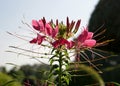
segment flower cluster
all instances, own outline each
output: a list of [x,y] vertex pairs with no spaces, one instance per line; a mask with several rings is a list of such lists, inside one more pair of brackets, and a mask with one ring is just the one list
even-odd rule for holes
[[75,21],[70,22],[72,23],[69,22],[69,18],[67,17],[66,25],[65,25],[62,23],[58,23],[58,20],[56,20],[56,24],[53,23],[53,21],[47,22],[46,22],[45,18],[42,19],[38,21],[36,20],[32,20],[32,25],[35,30],[37,30],[37,37],[32,39],[30,42],[31,43],[37,43],[39,45],[44,41],[48,41],[54,48],[58,48],[60,46],[66,46],[64,47],[68,49],[75,48],[90,48],[95,46],[96,42],[96,40],[92,39],[93,35],[93,33],[88,31],[87,27],[85,28],[83,28],[83,30],[81,34],[76,38],[71,40],[68,39],[73,36],[74,36],[74,34],[78,31],[81,21],[82,20],[78,20],[75,26]]
[[[80,52],[82,51],[87,48],[88,49],[90,49],[96,45],[96,40],[93,39],[93,33],[88,31],[88,29],[87,27],[83,28],[81,34],[78,35],[78,37],[74,37],[77,32],[78,32],[80,24],[81,24],[81,20],[76,21],[78,22],[72,21],[70,22],[68,17],[67,16],[66,24],[62,24],[64,23],[62,22],[59,23],[57,19],[55,24],[52,19],[50,22],[47,22],[45,18],[43,17],[44,18],[38,21],[36,20],[32,20],[32,24],[33,28],[36,32],[37,33],[37,37],[32,39],[30,42],[31,43],[35,44],[42,45],[43,41],[45,41],[49,43],[52,49],[51,54],[52,52],[52,56],[49,58],[51,69],[49,74],[50,78],[53,76],[55,80],[53,82],[57,85],[61,86],[65,86],[69,85],[70,78],[70,74],[67,70],[63,69],[63,67],[67,68],[69,65],[70,61],[69,61],[70,59],[68,50],[74,50],[78,52],[76,55],[76,59],[78,59],[79,55]],[[59,64],[53,64],[53,62],[57,62]],[[79,60],[75,60],[77,61]],[[55,78],[56,76],[56,80]]]

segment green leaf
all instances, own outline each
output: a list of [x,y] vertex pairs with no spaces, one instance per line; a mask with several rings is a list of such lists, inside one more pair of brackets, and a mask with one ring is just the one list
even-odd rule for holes
[[54,70],[53,75],[58,75],[59,73],[59,72],[58,68]]
[[50,59],[50,65],[52,65],[54,61],[53,59]]
[[55,64],[51,67],[54,69],[58,68],[60,66],[56,64]]
[[8,84],[10,84],[16,81],[17,80],[12,80],[7,82],[3,85],[1,86],[8,86]]
[[59,67],[56,63],[55,65],[52,66],[50,70],[50,73]]
[[69,79],[67,77],[63,76],[62,75],[63,82],[64,80],[67,84],[68,86],[69,82]]
[[57,55],[53,55],[50,59],[50,60],[54,58],[55,57],[57,57]]
[[55,50],[55,48],[53,48],[51,52],[51,55]]

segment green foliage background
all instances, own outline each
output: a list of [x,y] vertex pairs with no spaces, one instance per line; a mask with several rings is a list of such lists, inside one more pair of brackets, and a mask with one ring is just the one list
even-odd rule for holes
[[0,72],[0,86],[23,86],[17,81],[16,81],[10,76],[2,72]]

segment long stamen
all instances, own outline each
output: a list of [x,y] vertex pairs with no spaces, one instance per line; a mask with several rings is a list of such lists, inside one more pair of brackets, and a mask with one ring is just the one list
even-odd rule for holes
[[99,71],[99,73],[102,73],[102,71],[98,68],[88,59],[81,53],[79,54],[87,61],[89,61],[87,62],[93,66],[93,67]]
[[104,29],[104,30],[94,36],[93,38],[95,38],[103,34],[104,32],[105,34],[106,29]]
[[105,56],[101,55],[102,54],[97,53],[90,49],[86,49],[89,51],[95,54],[96,55],[101,57],[105,59]]
[[42,53],[29,50],[17,47],[13,46],[9,46],[9,47],[14,48],[16,49],[25,51],[38,54],[47,55],[51,55],[53,54],[46,53]]
[[104,25],[103,23],[103,25],[98,28],[98,29],[94,31],[94,34],[98,32]]

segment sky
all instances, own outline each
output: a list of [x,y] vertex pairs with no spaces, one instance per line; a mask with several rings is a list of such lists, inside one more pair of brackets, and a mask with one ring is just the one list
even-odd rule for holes
[[27,34],[28,29],[27,31],[25,24],[24,26],[21,21],[28,22],[26,23],[31,24],[31,20],[34,19],[38,20],[42,18],[43,17],[45,17],[48,21],[52,19],[54,20],[57,19],[60,21],[66,21],[66,19],[67,15],[70,19],[71,20],[76,20],[81,19],[82,21],[81,26],[85,26],[88,25],[88,22],[91,15],[93,11],[99,0],[0,0],[0,46],[1,44],[0,51],[0,66],[4,66],[8,68],[10,68],[14,66],[6,63],[11,63],[15,64],[19,66],[25,64],[31,64],[38,63],[38,61],[28,58],[30,57],[19,56],[15,54],[7,52],[5,51],[12,50],[9,46],[20,46],[28,48],[31,48],[26,44],[29,43],[25,41],[14,36],[9,35],[7,32],[15,33],[20,35]]

